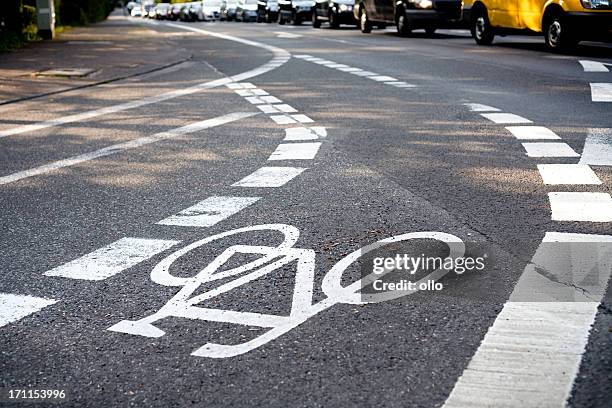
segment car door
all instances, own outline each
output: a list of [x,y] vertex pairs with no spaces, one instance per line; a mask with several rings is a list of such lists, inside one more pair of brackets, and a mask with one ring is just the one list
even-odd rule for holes
[[527,28],[534,31],[539,32],[542,30],[542,22],[544,6],[547,0],[531,0],[527,1],[523,0],[519,0],[519,17],[522,28]]
[[[519,6],[519,1],[526,1],[524,0],[490,0],[485,2],[487,5],[490,22],[494,27],[513,28],[521,28],[518,10]],[[533,0],[525,0],[529,2]]]

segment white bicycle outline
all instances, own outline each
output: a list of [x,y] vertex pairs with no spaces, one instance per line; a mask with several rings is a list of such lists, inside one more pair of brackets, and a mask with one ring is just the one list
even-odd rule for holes
[[[315,266],[315,252],[311,249],[293,248],[299,237],[299,230],[294,226],[283,224],[265,224],[234,229],[205,238],[188,245],[172,253],[155,266],[151,273],[151,280],[163,286],[183,286],[169,301],[156,312],[139,320],[123,320],[106,330],[148,337],[161,337],[166,333],[152,324],[157,321],[169,317],[180,317],[200,320],[221,322],[266,328],[270,330],[246,342],[233,345],[208,343],[195,350],[191,355],[212,358],[227,358],[247,353],[283,335],[312,317],[336,304],[358,304],[377,303],[402,297],[418,291],[414,290],[396,291],[373,294],[357,293],[362,289],[392,270],[387,270],[380,274],[372,273],[346,286],[341,285],[342,276],[345,270],[362,256],[385,245],[415,239],[433,239],[445,243],[449,249],[448,257],[457,258],[464,256],[465,246],[461,239],[453,235],[440,232],[411,232],[383,239],[352,252],[336,263],[324,276],[321,289],[328,297],[313,305],[313,297]],[[194,306],[205,300],[213,298],[268,274],[281,267],[297,260],[295,284],[290,314],[285,316],[200,307]],[[170,266],[178,259],[195,249],[212,242],[230,236],[252,231],[275,231],[283,233],[284,239],[277,247],[242,245],[233,245],[226,249],[195,276],[187,278],[174,276],[169,273]],[[214,273],[236,253],[259,254],[264,256],[245,264],[219,273]],[[238,275],[242,275],[206,292],[190,297],[201,284]],[[419,280],[416,284],[430,280],[437,281],[452,269],[442,267]]]

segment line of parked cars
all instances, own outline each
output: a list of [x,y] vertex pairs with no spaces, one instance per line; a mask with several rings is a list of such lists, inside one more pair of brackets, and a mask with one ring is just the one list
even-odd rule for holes
[[135,4],[131,10],[131,15],[160,19],[191,21],[250,21],[298,25],[305,21],[312,21],[313,27],[318,28],[324,23],[335,29],[343,24],[357,26],[364,33],[370,33],[374,27],[381,29],[393,24],[401,36],[409,36],[413,30],[423,29],[430,36],[439,28],[469,28],[476,42],[481,45],[490,45],[496,35],[525,34],[542,33],[547,46],[555,51],[570,48],[582,40],[612,41],[612,0],[203,0],[189,3],[145,3]]

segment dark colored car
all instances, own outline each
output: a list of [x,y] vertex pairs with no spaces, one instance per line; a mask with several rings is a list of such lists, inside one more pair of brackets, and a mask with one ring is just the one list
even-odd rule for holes
[[312,14],[315,2],[312,0],[278,0],[279,8],[279,24],[284,24],[287,22],[291,22],[295,25],[300,25],[304,21],[310,21],[312,18]]
[[176,3],[172,5],[171,4],[170,10],[168,13],[168,19],[177,21],[180,17],[182,7],[183,9],[184,4],[180,3]]
[[239,0],[236,10],[236,21],[248,22],[252,21],[256,21],[257,18],[258,0]]
[[265,22],[270,23],[274,22],[278,20],[279,6],[277,0],[258,0],[257,18],[257,22]]
[[430,36],[439,28],[451,28],[460,26],[462,14],[462,0],[359,0],[358,6],[355,7],[354,14],[358,20],[362,33],[370,33],[373,26],[384,27],[390,24],[395,24],[400,35],[409,35],[414,29],[424,29]]
[[331,28],[337,28],[342,24],[355,25],[357,21],[354,16],[353,11],[355,0],[316,0],[313,12],[312,19],[313,27],[318,29],[321,25],[321,23],[327,21]]

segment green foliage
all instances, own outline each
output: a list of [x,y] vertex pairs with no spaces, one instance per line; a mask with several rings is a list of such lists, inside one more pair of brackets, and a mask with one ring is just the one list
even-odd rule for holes
[[4,8],[0,9],[0,53],[21,47],[28,42],[33,41],[38,39],[37,30],[37,16],[35,7],[28,5],[23,5],[20,0],[9,0]]
[[57,3],[61,3],[55,13],[59,15],[58,24],[67,25],[82,25],[97,22],[105,19],[110,13],[114,6],[114,1],[110,0],[55,0]]

